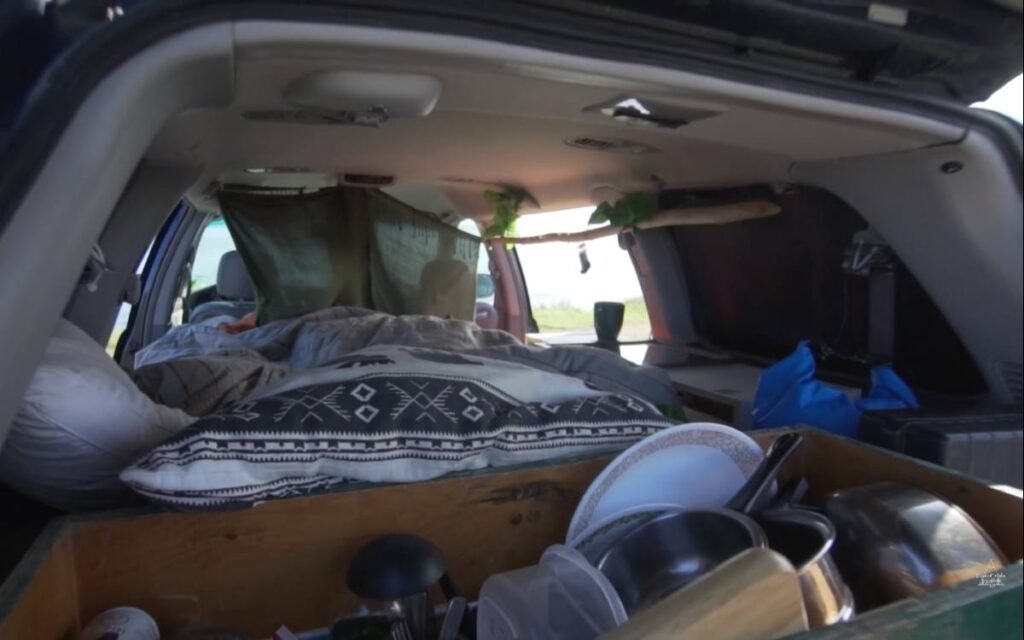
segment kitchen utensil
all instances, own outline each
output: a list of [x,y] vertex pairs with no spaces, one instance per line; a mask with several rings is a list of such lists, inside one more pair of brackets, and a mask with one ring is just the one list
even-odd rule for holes
[[160,634],[157,624],[149,614],[139,608],[123,606],[109,609],[97,615],[84,627],[76,638],[80,640],[159,640]]
[[347,573],[347,585],[352,592],[361,597],[377,600],[393,600],[425,591],[430,586],[440,580],[445,571],[444,557],[434,545],[421,537],[409,534],[391,534],[376,538],[361,548],[352,559]]
[[769,506],[774,507],[791,506],[800,503],[809,489],[808,483],[805,477],[801,476],[793,476],[779,489],[774,498],[770,501]]
[[347,585],[352,592],[361,597],[377,600],[393,600],[397,602],[415,640],[433,639],[433,616],[429,615],[430,604],[427,592],[429,587],[440,580],[445,572],[445,563],[442,553],[427,540],[411,534],[391,534],[376,538],[359,550],[350,563],[347,578]]
[[407,620],[403,618],[398,618],[393,623],[391,630],[391,640],[415,640]]
[[862,610],[940,589],[996,571],[1007,563],[1004,555],[979,525],[964,511],[941,497],[910,485],[884,482],[839,490],[828,496],[824,503],[824,511],[836,528],[837,538],[833,553],[835,560]]
[[757,467],[744,484],[728,502],[726,508],[747,514],[753,513],[771,491],[775,478],[781,470],[783,465],[803,441],[803,436],[798,433],[787,433],[779,436],[770,446],[767,453]]
[[626,613],[612,585],[581,554],[566,546],[554,545],[546,550],[537,565],[491,576],[483,584],[478,602],[477,619],[477,639],[492,640],[511,638],[558,638],[562,640],[591,640],[627,621]]
[[441,626],[438,636],[438,640],[455,640],[459,631],[466,609],[467,604],[466,599],[460,596],[456,596],[449,601]]
[[797,507],[786,506],[760,511],[756,516],[756,520],[766,535],[770,548],[786,557],[795,568],[803,595],[810,629],[852,619],[854,612],[853,595],[843,580],[830,553],[835,537],[835,530],[830,520],[821,513]]
[[330,640],[383,640],[394,637],[393,633],[396,621],[392,615],[386,614],[371,614],[367,615],[356,615],[339,619],[331,625],[329,635]]
[[604,574],[615,589],[629,615],[650,606],[693,581],[744,550],[766,547],[766,539],[757,524],[747,516],[726,509],[685,511],[663,515],[644,524],[627,534],[610,547],[597,562],[597,568]]
[[590,562],[595,565],[608,549],[612,545],[628,533],[649,521],[662,515],[679,512],[679,508],[672,505],[646,505],[627,509],[620,513],[614,514],[590,527],[586,535],[580,538],[571,546],[581,553]]
[[631,619],[629,623],[604,636],[602,640],[684,640],[707,638],[718,640],[769,640],[804,631],[808,628],[799,585],[794,569],[784,557],[768,549],[748,549]]
[[567,544],[573,546],[610,518],[628,509],[655,505],[680,509],[719,508],[734,496],[764,456],[760,447],[748,436],[733,428],[711,423],[690,423],[663,430],[638,442],[615,458],[590,485],[575,511],[566,536]]

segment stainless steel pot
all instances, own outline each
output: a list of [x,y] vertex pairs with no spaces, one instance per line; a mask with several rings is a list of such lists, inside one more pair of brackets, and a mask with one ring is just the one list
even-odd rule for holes
[[807,613],[810,629],[852,619],[855,611],[853,595],[845,583],[830,553],[836,536],[835,527],[825,515],[807,509],[786,506],[762,511],[755,518],[766,535],[769,547],[785,556],[793,565],[797,573]]
[[824,502],[824,510],[835,526],[837,534],[834,556],[861,609],[870,608],[957,584],[997,570],[1006,564],[1006,558],[981,527],[964,511],[939,496],[909,485],[894,483],[876,483],[833,492]]
[[607,577],[619,595],[629,615],[650,606],[748,548],[765,548],[767,544],[761,528],[749,517],[729,509],[686,511],[664,515],[648,522],[627,534],[607,550],[595,565]]
[[766,499],[783,464],[802,442],[801,434],[788,433],[776,439],[759,465],[724,509],[704,509],[672,513],[654,518],[626,533],[597,559],[596,566],[607,577],[618,593],[628,614],[650,606],[736,555],[750,548],[763,548],[767,545],[764,533],[756,522],[745,513],[754,511]]

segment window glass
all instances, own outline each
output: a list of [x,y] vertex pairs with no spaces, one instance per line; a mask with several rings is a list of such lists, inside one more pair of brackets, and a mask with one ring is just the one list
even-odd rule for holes
[[196,251],[191,274],[191,285],[192,291],[216,285],[218,267],[221,258],[225,253],[235,250],[235,246],[223,218],[217,218],[210,221],[202,231]]
[[[489,254],[485,245],[481,242],[476,270],[477,274],[476,302],[493,306],[495,298],[495,285],[491,271]],[[480,238],[481,234],[479,226],[473,219],[464,219],[456,226],[460,230]]]
[[194,257],[192,268],[184,290],[176,300],[171,319],[171,326],[177,326],[183,323],[183,309],[186,303],[193,309],[203,302],[211,300],[214,296],[218,269],[221,257],[226,253],[235,249],[235,245],[223,219],[218,217],[209,221],[200,234]]
[[[594,302],[611,301],[624,303],[625,309],[623,326],[618,338],[623,342],[648,340],[651,330],[648,315],[635,269],[629,254],[619,247],[617,237],[613,235],[589,241],[583,244],[555,242],[539,244],[521,244],[516,246],[529,295],[534,319],[539,329],[537,336],[550,343],[584,343],[596,340],[593,324]],[[516,223],[517,234],[523,236],[557,232],[574,232],[586,229],[593,207],[523,215]],[[590,267],[583,273],[581,256],[585,256]]]

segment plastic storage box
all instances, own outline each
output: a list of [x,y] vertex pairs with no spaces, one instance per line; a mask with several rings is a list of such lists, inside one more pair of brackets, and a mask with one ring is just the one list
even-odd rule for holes
[[940,411],[914,410],[876,411],[864,413],[861,420],[859,438],[864,441],[947,467],[996,484],[1002,484],[1022,488],[1024,467],[1024,421],[1021,407],[977,410],[948,410]]

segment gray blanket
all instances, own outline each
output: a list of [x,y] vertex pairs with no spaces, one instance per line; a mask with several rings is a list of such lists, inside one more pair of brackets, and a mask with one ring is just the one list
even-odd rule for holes
[[136,354],[134,377],[139,387],[157,402],[201,417],[246,397],[257,390],[286,380],[310,369],[330,366],[353,352],[371,346],[394,345],[452,350],[523,364],[542,371],[570,375],[604,391],[634,394],[656,405],[676,406],[676,395],[666,374],[658,369],[633,365],[612,353],[586,347],[528,348],[505,331],[482,329],[471,322],[426,316],[398,316],[352,307],[334,307],[294,319],[275,322],[232,336],[216,328],[223,318],[175,328]]

